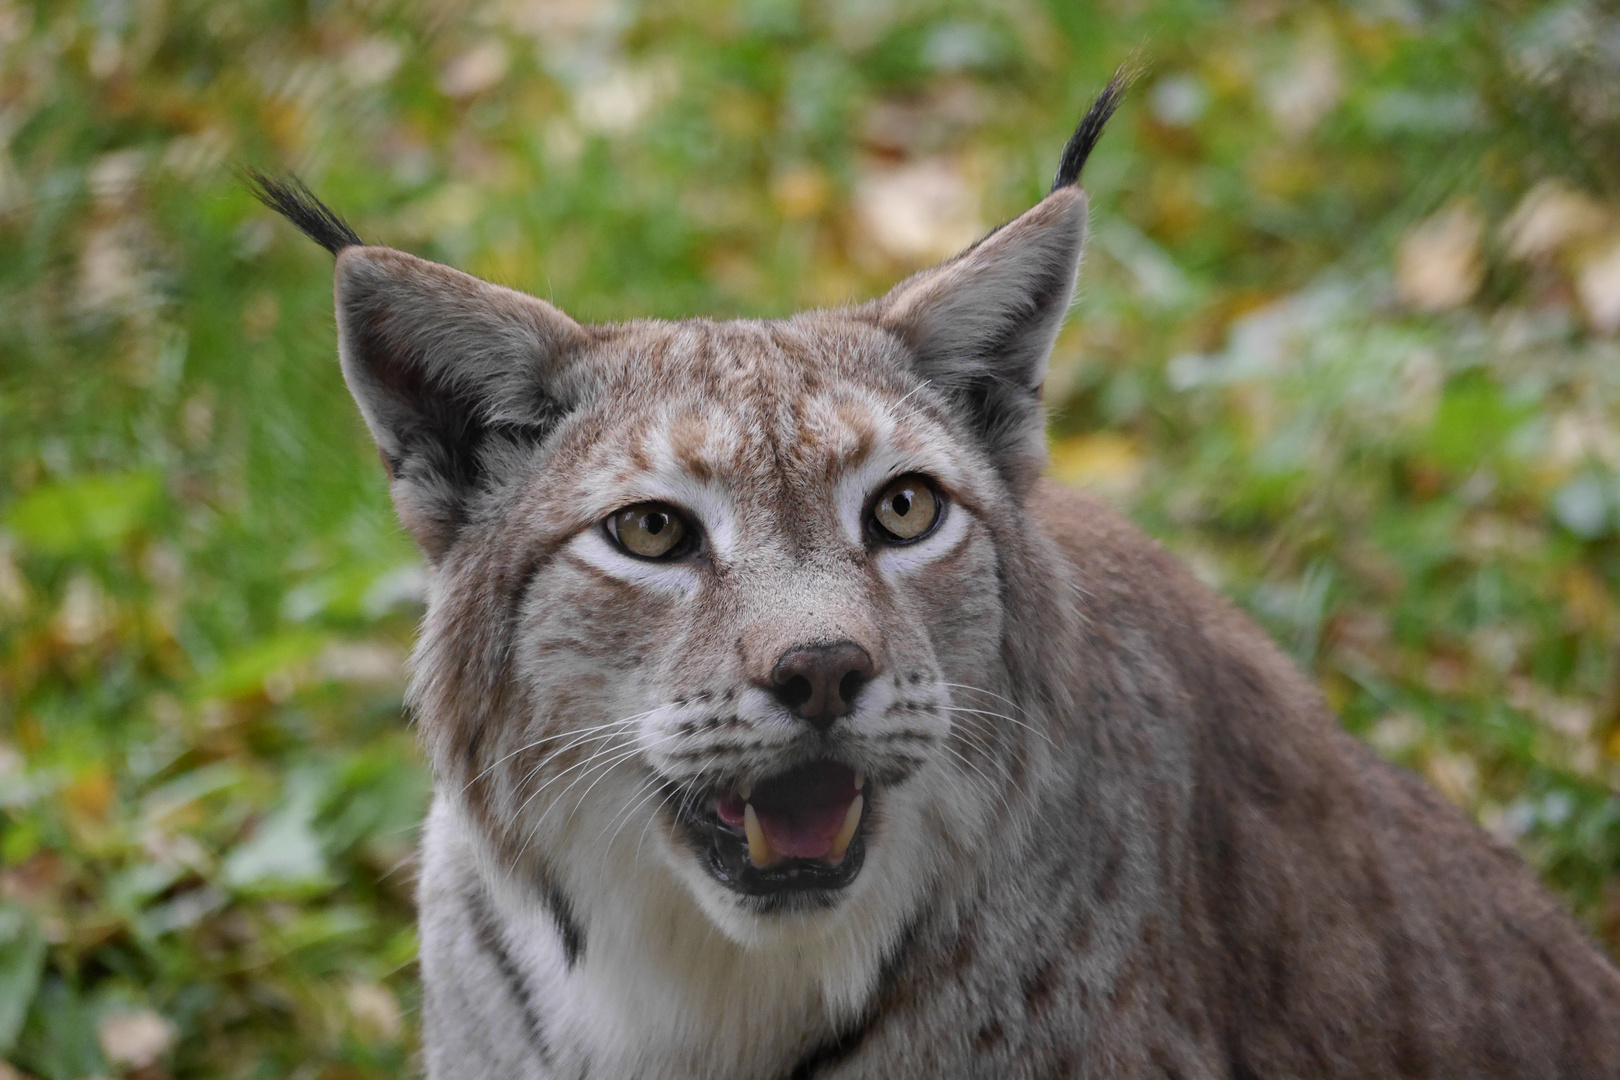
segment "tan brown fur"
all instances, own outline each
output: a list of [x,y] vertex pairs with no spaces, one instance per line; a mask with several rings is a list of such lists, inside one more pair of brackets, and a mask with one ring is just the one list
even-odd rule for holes
[[[1120,815],[1153,837],[1156,858],[1137,869],[1157,894],[1107,979],[1095,971],[1094,934],[1131,858],[1120,835],[1089,838],[1098,856],[1088,888],[1071,894],[1066,887],[1032,887],[1050,903],[1028,921],[977,896],[922,930],[859,1039],[855,1077],[905,1069],[916,1075],[991,1076],[1348,1077],[1614,1077],[1620,1072],[1620,978],[1560,906],[1533,881],[1519,860],[1414,778],[1383,763],[1339,731],[1314,689],[1250,623],[1104,505],[1071,492],[1043,485],[1029,508],[1074,571],[1085,620],[1054,619],[1012,644],[1044,668],[1084,656],[1067,692],[1078,708],[1068,736],[1089,751],[1090,768],[1151,794]],[[967,987],[1000,983],[998,995],[974,1003],[975,1024],[919,1056],[914,1030],[952,1030]],[[1045,821],[1096,821],[1109,815],[1092,792],[1070,789],[1045,809]],[[1108,703],[1140,696],[1154,703],[1125,730],[1110,730]],[[1142,687],[1144,670],[1157,673],[1159,685]],[[998,870],[1029,875],[1028,862]]]

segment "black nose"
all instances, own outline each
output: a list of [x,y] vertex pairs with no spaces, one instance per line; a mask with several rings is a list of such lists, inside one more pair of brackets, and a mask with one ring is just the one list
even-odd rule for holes
[[857,694],[874,673],[873,661],[865,649],[854,642],[848,640],[826,645],[802,646],[787,650],[778,660],[771,673],[771,686],[776,695],[793,714],[807,721],[819,731],[824,731],[838,718],[848,713]]

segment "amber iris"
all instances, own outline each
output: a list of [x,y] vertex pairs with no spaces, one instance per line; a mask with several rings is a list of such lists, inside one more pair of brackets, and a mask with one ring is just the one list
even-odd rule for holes
[[889,543],[908,543],[922,538],[932,531],[941,516],[942,500],[932,484],[924,477],[909,474],[892,481],[879,493],[871,512],[871,528],[879,538]]
[[604,523],[607,532],[623,550],[638,557],[650,559],[667,559],[683,554],[688,549],[691,532],[679,512],[666,504],[648,503],[625,508],[614,513]]

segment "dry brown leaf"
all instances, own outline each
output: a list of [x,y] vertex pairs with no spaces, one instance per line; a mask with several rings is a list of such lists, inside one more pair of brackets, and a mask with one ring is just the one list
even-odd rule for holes
[[1140,476],[1143,464],[1141,453],[1129,439],[1113,433],[1098,432],[1061,440],[1050,449],[1051,475],[1060,482],[1088,487],[1113,496],[1129,493]]
[[1540,182],[1526,194],[1500,229],[1507,252],[1511,257],[1524,260],[1541,260],[1558,254],[1571,242],[1602,230],[1609,216],[1602,206],[1590,197],[1554,179]]
[[925,263],[949,257],[983,234],[983,227],[978,214],[978,196],[972,185],[951,163],[942,159],[931,159],[904,166],[873,172],[859,182],[854,193],[855,212],[865,236],[888,258],[910,263]]
[[1416,310],[1434,312],[1449,310],[1467,303],[1479,288],[1484,276],[1484,265],[1479,249],[1484,224],[1477,213],[1469,204],[1459,203],[1441,211],[1415,226],[1401,240],[1397,255],[1396,286],[1401,302]]
[[1576,274],[1576,289],[1589,322],[1594,332],[1605,335],[1613,334],[1620,329],[1620,237],[1583,262]]
[[155,1065],[176,1039],[176,1029],[165,1017],[150,1009],[138,1009],[110,1013],[102,1017],[97,1026],[98,1039],[103,1053],[112,1065],[130,1069],[142,1069]]
[[773,202],[780,214],[786,219],[798,219],[810,217],[820,212],[825,205],[830,191],[830,186],[825,172],[816,166],[801,166],[779,174],[772,180],[771,193]]
[[345,990],[345,1000],[357,1033],[364,1041],[392,1043],[398,1040],[403,1032],[403,1016],[396,997],[387,987],[375,983],[353,982]]
[[490,39],[476,45],[451,61],[442,72],[439,82],[440,89],[451,98],[470,98],[491,89],[505,77],[509,66],[509,57],[505,45],[497,39]]

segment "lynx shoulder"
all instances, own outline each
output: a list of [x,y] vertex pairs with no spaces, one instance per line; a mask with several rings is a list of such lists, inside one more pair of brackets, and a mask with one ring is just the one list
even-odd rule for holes
[[431,598],[413,662],[411,699],[436,776],[420,890],[426,1067],[433,1078],[1179,1077],[1620,1077],[1620,975],[1516,859],[1424,787],[1344,737],[1317,694],[1255,627],[1104,506],[1042,481],[1045,361],[1073,292],[1088,216],[1079,172],[1120,92],[1113,84],[1079,126],[1046,199],[958,256],[865,305],[771,321],[578,323],[550,304],[385,247],[369,246],[301,186],[256,178],[264,199],[335,254],[341,368],[385,462],[397,511],[431,565]]

